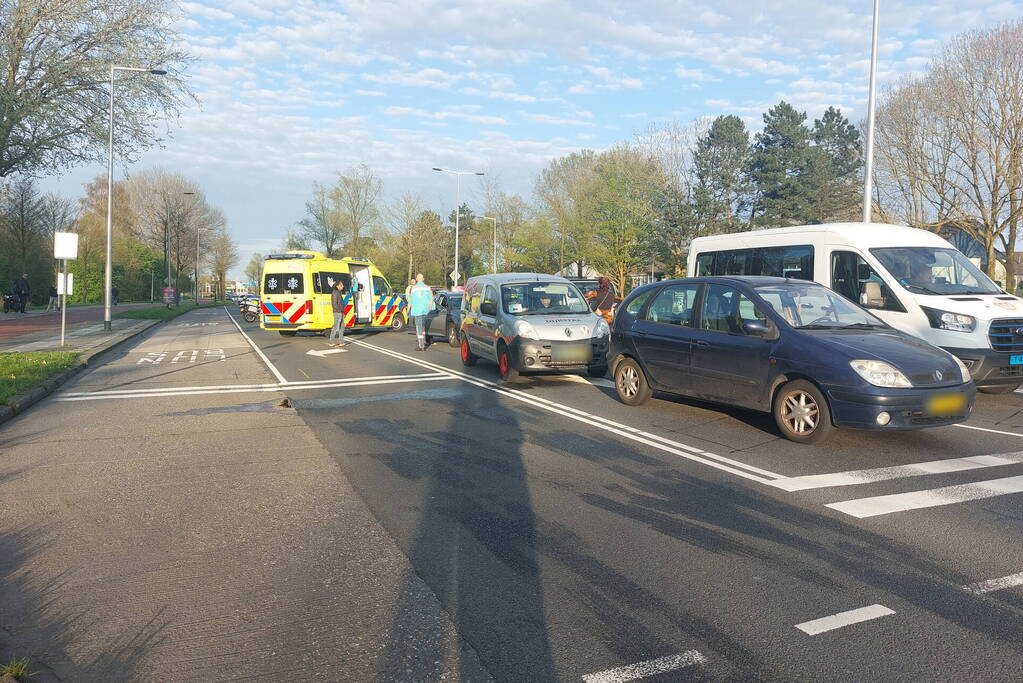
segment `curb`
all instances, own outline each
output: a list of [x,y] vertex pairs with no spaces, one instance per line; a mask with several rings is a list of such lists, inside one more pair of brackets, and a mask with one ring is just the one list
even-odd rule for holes
[[84,353],[68,368],[45,380],[40,384],[9,399],[6,405],[0,405],[0,425],[6,422],[27,409],[47,396],[87,367],[98,356],[111,350],[161,324],[170,320],[155,320],[129,335],[113,341],[101,347],[93,349]]

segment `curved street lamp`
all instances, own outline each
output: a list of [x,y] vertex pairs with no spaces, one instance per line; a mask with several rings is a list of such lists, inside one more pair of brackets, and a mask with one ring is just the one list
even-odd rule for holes
[[467,171],[460,171],[437,167],[433,167],[432,170],[441,172],[454,174],[456,179],[455,210],[456,217],[455,234],[455,250],[454,269],[450,275],[453,281],[453,287],[457,287],[460,276],[459,269],[459,221],[460,217],[459,194],[459,187],[460,177],[464,175],[470,175],[483,176],[485,172]]

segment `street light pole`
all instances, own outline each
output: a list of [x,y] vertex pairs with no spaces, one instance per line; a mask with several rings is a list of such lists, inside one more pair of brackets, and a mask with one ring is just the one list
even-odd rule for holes
[[437,167],[433,167],[432,170],[440,172],[453,173],[456,178],[456,195],[455,212],[456,216],[455,235],[455,254],[453,271],[451,276],[453,281],[453,287],[457,287],[459,278],[459,238],[460,216],[460,200],[459,196],[460,186],[460,177],[464,175],[472,175],[483,176],[485,172],[467,171],[460,171]]
[[115,71],[141,72],[164,76],[167,72],[163,70],[115,66],[111,65],[109,76],[109,119],[108,142],[107,195],[106,230],[106,257],[104,273],[104,331],[111,331],[111,299],[112,277],[112,212],[113,140],[114,118],[114,95]]
[[[194,299],[193,303],[198,306],[199,300],[199,284],[198,280],[199,276],[200,240],[200,227],[197,222],[196,227],[197,234],[196,239],[194,282],[193,293]],[[189,216],[199,200],[195,192],[189,191],[184,191],[182,195],[194,197],[193,204],[189,210]]]
[[486,216],[482,216],[479,218],[486,220],[491,220],[493,224],[493,240],[492,263],[492,272],[496,274],[497,272],[497,218]]
[[879,0],[874,0],[872,39],[869,85],[867,135],[863,205],[863,222],[867,223],[871,222],[872,214],[871,186],[872,182],[874,142],[875,114],[875,100],[878,44]]

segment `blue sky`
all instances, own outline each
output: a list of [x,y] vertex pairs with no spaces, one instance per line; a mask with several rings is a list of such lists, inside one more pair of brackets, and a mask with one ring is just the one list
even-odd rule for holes
[[[339,170],[365,162],[383,179],[388,197],[410,190],[420,192],[435,209],[446,214],[453,206],[453,179],[429,170],[434,165],[485,171],[503,190],[530,196],[533,178],[548,160],[581,148],[600,149],[629,138],[652,122],[683,121],[726,113],[741,115],[756,130],[764,110],[784,98],[813,117],[834,104],[856,122],[865,114],[872,2],[868,0],[623,1],[591,0],[361,0],[341,3],[310,0],[228,0],[221,2],[182,2],[177,29],[196,60],[187,73],[202,104],[183,112],[166,144],[128,166],[117,165],[116,176],[155,165],[183,173],[203,185],[211,202],[223,209],[241,252],[238,274],[253,252],[274,248],[287,228],[302,218],[312,181],[330,182]],[[880,84],[921,69],[948,36],[1022,16],[1023,3],[1003,0],[882,1]],[[47,188],[78,197],[82,184],[105,170],[83,167],[46,183]],[[462,198],[479,207],[481,195],[467,179]]]

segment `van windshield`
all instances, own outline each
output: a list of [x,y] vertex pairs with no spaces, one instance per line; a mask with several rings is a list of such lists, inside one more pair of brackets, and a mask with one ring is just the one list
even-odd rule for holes
[[578,288],[571,283],[543,281],[502,285],[501,290],[504,312],[513,315],[525,315],[550,313],[565,314],[576,314],[589,313],[590,310]]
[[870,250],[900,285],[912,292],[933,295],[968,294],[999,294],[1002,290],[961,252],[953,248],[921,247],[896,247],[892,248],[876,248]]
[[867,329],[888,327],[882,321],[829,289],[817,284],[788,283],[759,286],[755,290],[763,300],[792,326],[798,329]]

